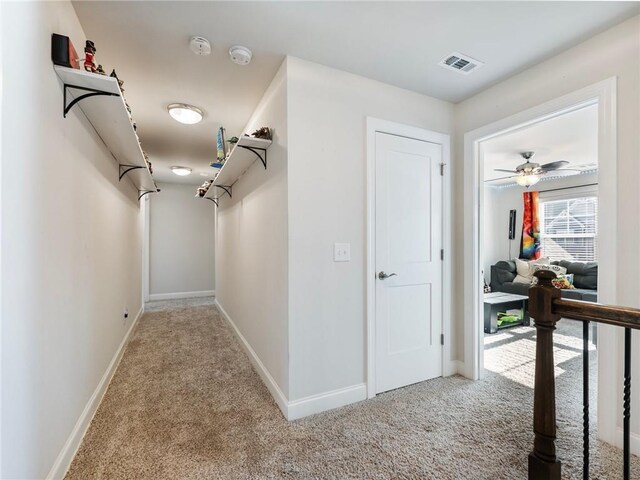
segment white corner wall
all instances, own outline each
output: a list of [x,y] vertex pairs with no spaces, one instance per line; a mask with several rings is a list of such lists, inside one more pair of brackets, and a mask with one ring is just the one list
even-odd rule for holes
[[[453,104],[358,76],[295,58],[288,57],[289,144],[289,244],[290,400],[294,402],[306,399],[333,406],[328,398],[316,399],[328,392],[340,403],[340,395],[348,402],[365,399],[366,365],[366,267],[366,191],[366,117],[370,116],[444,133],[451,133],[453,129]],[[351,243],[351,262],[333,263],[333,242]]]
[[[637,245],[637,234],[640,230],[640,193],[637,168],[640,155],[640,23],[640,16],[636,16],[556,56],[502,82],[455,106],[456,130],[454,172],[454,217],[462,219],[464,215],[463,197],[464,179],[464,134],[468,132],[604,80],[615,76],[617,81],[617,202],[618,213],[616,237],[618,244],[608,246],[617,250],[615,303],[640,308],[640,250]],[[618,422],[618,432],[609,431],[604,434],[599,424],[599,435],[609,442],[619,442],[621,421],[621,379],[617,388],[608,389],[608,400],[598,411],[599,416],[614,414]],[[618,370],[610,373],[609,378],[621,378],[622,335],[619,331],[617,342],[600,345],[601,349],[613,347],[600,357],[617,358]],[[465,335],[463,322],[464,303],[468,300],[461,294],[455,307],[459,331],[464,333],[458,336],[460,357],[464,355],[462,344]],[[462,253],[465,243],[472,241],[464,237],[464,223],[458,222],[455,229],[456,249]],[[632,416],[632,432],[636,432],[633,442],[636,451],[640,451],[640,416]],[[454,267],[456,283],[462,283],[465,273],[461,256]],[[636,384],[632,387],[633,411],[640,410],[640,387]],[[633,365],[640,365],[640,335],[635,335]]]
[[[2,170],[1,174],[2,256],[2,421],[2,478],[21,479],[45,478],[49,473],[61,478],[87,422],[92,414],[90,400],[99,400],[99,388],[141,308],[142,225],[136,190],[128,181],[118,182],[118,166],[77,107],[64,119],[62,115],[63,89],[50,60],[51,33],[68,34],[81,52],[85,36],[70,2],[2,2]],[[128,308],[130,316],[124,320],[123,309]]]
[[226,195],[220,198],[217,211],[216,262],[216,292],[217,302],[236,331],[254,364],[285,415],[289,387],[288,366],[289,358],[288,335],[288,262],[287,151],[288,147],[287,116],[287,63],[285,60],[269,86],[245,129],[249,133],[262,126],[272,127],[273,142],[268,151],[268,166],[266,171],[258,159],[233,186],[232,198]]
[[212,202],[195,197],[196,186],[172,183],[158,184],[162,194],[151,195],[149,213],[149,286],[150,300],[213,295],[215,288],[214,284],[215,206]]

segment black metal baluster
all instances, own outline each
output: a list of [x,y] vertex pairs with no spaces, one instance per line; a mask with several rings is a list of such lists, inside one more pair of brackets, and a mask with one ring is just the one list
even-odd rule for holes
[[589,344],[589,322],[584,320],[583,325],[583,480],[589,480]]
[[630,418],[631,396],[631,329],[627,327],[625,331],[624,369],[624,392],[623,415],[623,459],[624,463],[623,468],[623,476],[624,480],[630,480]]

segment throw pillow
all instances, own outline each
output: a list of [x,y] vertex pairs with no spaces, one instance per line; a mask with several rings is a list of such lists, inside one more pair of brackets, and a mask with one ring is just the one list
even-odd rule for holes
[[575,289],[573,282],[573,274],[562,274],[552,281],[553,286],[559,289]]
[[534,272],[532,268],[535,265],[549,265],[550,261],[548,257],[543,257],[536,260],[530,261],[519,259],[514,259],[515,261],[517,274],[515,280],[514,278],[513,283],[532,284],[534,279],[533,274]]
[[[567,269],[558,265],[532,265],[532,277],[535,272],[542,270],[546,270],[553,271],[556,275],[556,279],[561,275],[566,275]],[[538,283],[538,278],[533,276],[532,281],[533,285]]]

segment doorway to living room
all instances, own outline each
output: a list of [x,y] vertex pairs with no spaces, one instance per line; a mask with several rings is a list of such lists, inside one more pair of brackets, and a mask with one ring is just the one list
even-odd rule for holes
[[[483,181],[481,196],[481,241],[480,256],[483,278],[483,310],[482,327],[484,354],[481,376],[495,374],[531,388],[533,387],[535,363],[535,332],[528,314],[528,290],[535,281],[534,273],[539,270],[553,270],[557,276],[556,286],[561,289],[563,298],[597,302],[598,174],[598,104],[590,104],[517,130],[496,136],[481,143],[481,153]],[[564,320],[557,325],[556,348],[557,374],[581,378],[582,330],[576,322]],[[596,371],[596,345],[597,331],[592,330],[589,342],[592,370]]]
[[[565,282],[578,281],[578,285],[565,285],[562,295],[568,298],[615,303],[616,248],[601,248],[615,243],[616,217],[615,79],[608,79],[465,134],[465,183],[465,223],[470,241],[466,246],[465,269],[470,272],[465,284],[465,343],[466,375],[475,379],[497,375],[532,389],[535,364],[535,333],[529,324],[527,299],[532,273],[539,269],[553,270]],[[591,395],[595,402],[595,381],[599,380],[598,403],[604,406],[615,387],[615,362],[609,360],[617,342],[610,330],[603,328],[597,332],[590,331],[586,358],[591,362]],[[558,322],[557,341],[555,345],[557,385],[560,390],[564,380],[582,378],[582,334],[579,327],[563,320]],[[598,437],[605,439],[613,436],[614,416],[602,407],[598,409]],[[600,363],[596,364],[597,348],[603,351]],[[484,282],[493,289],[484,296]],[[486,210],[490,204],[497,205],[489,214]]]

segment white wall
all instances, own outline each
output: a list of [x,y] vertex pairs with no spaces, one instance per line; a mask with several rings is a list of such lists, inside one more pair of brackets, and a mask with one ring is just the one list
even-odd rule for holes
[[[295,400],[321,393],[362,384],[366,381],[365,246],[366,117],[370,116],[449,134],[453,127],[453,106],[448,103],[358,76],[295,58],[288,58],[289,140],[289,272],[290,358],[290,399]],[[347,242],[351,244],[351,261],[347,263],[333,263],[333,242]]]
[[[522,231],[523,211],[523,187],[516,186],[497,188],[484,185],[484,196],[482,201],[483,214],[481,228],[483,240],[481,263],[486,281],[490,283],[490,267],[499,261],[517,258],[519,254],[520,243]],[[551,189],[575,187],[596,183],[598,179],[596,173],[592,173],[547,180],[537,184],[531,191],[543,191]],[[516,209],[516,234],[513,240],[508,240],[509,213],[511,209]],[[511,256],[509,256],[509,244],[511,244]],[[564,192],[568,193],[573,190],[567,190]]]
[[289,360],[288,333],[288,207],[287,184],[287,62],[285,61],[269,86],[244,132],[250,132],[262,126],[273,128],[273,142],[268,151],[268,167],[265,171],[259,159],[233,186],[232,199],[226,195],[220,199],[217,217],[216,272],[216,299],[272,377],[284,400],[289,391],[288,364]]
[[[640,230],[640,193],[637,169],[640,156],[640,48],[640,16],[636,16],[564,52],[480,93],[456,106],[456,156],[459,162],[454,162],[454,183],[457,187],[454,206],[455,217],[463,218],[464,156],[463,137],[465,133],[612,77],[617,77],[617,195],[618,217],[616,236],[618,244],[609,246],[617,251],[615,304],[640,307],[640,279],[637,274],[640,267],[640,250],[637,246],[637,234]],[[467,300],[461,295],[456,306],[459,332],[464,332],[463,321],[464,304]],[[464,225],[458,222],[456,232],[457,249],[462,251],[464,244],[472,240],[464,237]],[[634,365],[639,364],[640,335],[634,335]],[[640,389],[636,383],[633,392],[634,402],[633,411],[640,410]],[[461,257],[455,268],[457,281],[462,282],[465,274]],[[611,388],[611,405],[619,405],[621,398],[620,385],[617,393]],[[633,431],[640,434],[640,416],[632,417]],[[464,356],[462,347],[463,335],[458,335],[460,356]],[[640,437],[635,443],[640,449]]]
[[191,185],[163,183],[158,185],[161,190],[161,195],[151,195],[150,203],[149,236],[149,278],[150,300],[185,296],[213,294],[214,288],[214,257],[215,233],[214,228],[215,206],[212,202],[195,197],[195,187]]
[[[81,52],[85,37],[70,2],[12,2],[2,4],[3,107],[2,112],[2,330],[2,478],[43,478],[48,474],[141,306],[141,220],[136,191],[129,181],[118,182],[118,167],[79,110],[75,107],[65,120],[62,115],[63,89],[50,61],[50,45],[52,32],[68,34]],[[122,317],[125,306],[130,310],[129,320]]]

